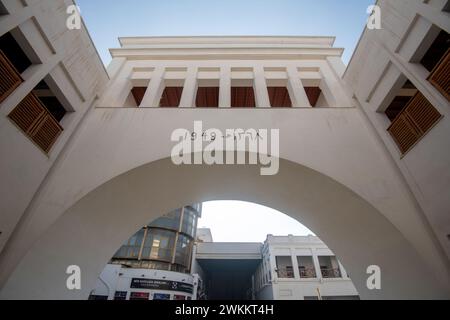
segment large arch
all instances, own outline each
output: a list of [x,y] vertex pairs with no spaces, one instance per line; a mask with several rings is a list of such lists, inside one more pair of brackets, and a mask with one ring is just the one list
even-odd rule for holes
[[[176,166],[167,158],[146,164],[113,178],[85,196],[61,216],[36,242],[21,261],[1,291],[0,297],[8,299],[85,299],[98,275],[114,252],[126,238],[145,223],[173,209],[192,203],[214,200],[240,200],[253,202],[277,209],[300,221],[322,238],[341,259],[363,299],[384,299],[449,298],[447,284],[434,277],[427,264],[397,228],[376,209],[361,197],[343,185],[323,174],[293,162],[281,159],[279,175],[272,176],[260,176],[259,166]],[[69,291],[66,287],[66,268],[70,265],[80,265],[82,272],[82,291]],[[369,291],[366,286],[366,267],[376,264],[382,269],[382,290]]]

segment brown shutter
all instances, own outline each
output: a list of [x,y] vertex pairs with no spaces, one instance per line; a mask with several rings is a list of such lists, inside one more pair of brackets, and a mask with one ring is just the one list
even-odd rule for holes
[[19,73],[0,49],[0,103],[4,101],[23,81]]
[[430,83],[438,89],[441,93],[443,95],[450,101],[450,49],[448,49],[447,52],[432,72],[429,78]]
[[63,129],[57,121],[47,110],[33,93],[31,93],[7,116],[36,143],[44,152],[48,153],[57,139],[63,131]]
[[401,113],[396,118],[388,129],[388,131],[391,135],[401,151],[404,154],[412,148],[439,120],[442,116],[426,98],[419,92],[418,92]]

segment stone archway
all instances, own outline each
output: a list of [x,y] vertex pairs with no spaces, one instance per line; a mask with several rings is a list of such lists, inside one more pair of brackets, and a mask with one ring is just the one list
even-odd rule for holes
[[[388,299],[445,298],[449,296],[447,285],[432,276],[432,272],[428,272],[428,266],[402,234],[377,210],[353,191],[325,175],[298,164],[285,160],[280,161],[282,169],[278,175],[261,177],[258,166],[174,166],[169,158],[146,164],[125,173],[105,183],[84,197],[62,215],[34,244],[15,270],[0,293],[2,299],[86,299],[93,283],[107,261],[126,238],[141,226],[173,209],[192,203],[216,200],[239,200],[253,202],[276,209],[300,221],[318,235],[341,259],[363,299]],[[66,287],[66,268],[70,265],[79,265],[82,271],[82,291],[69,291]],[[382,269],[382,291],[369,291],[366,286],[367,266],[376,264]]]

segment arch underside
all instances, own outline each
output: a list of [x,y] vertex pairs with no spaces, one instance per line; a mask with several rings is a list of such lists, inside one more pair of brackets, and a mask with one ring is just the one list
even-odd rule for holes
[[[227,166],[186,165],[174,166],[169,158],[141,166],[117,177],[104,184],[80,200],[60,217],[33,246],[22,260],[0,293],[0,298],[15,299],[86,299],[97,277],[116,250],[126,239],[143,225],[174,209],[190,204],[215,200],[238,200],[252,202],[276,209],[296,219],[316,233],[334,252],[343,263],[363,299],[386,299],[449,298],[448,286],[429,274],[427,265],[401,233],[376,209],[351,190],[327,176],[301,165],[280,159],[280,173],[274,176],[261,176],[259,166],[239,165]],[[69,291],[66,287],[66,268],[71,265],[79,265],[82,271],[82,291]],[[370,291],[366,285],[367,278],[366,269],[372,265],[380,266],[382,273],[382,289]]]

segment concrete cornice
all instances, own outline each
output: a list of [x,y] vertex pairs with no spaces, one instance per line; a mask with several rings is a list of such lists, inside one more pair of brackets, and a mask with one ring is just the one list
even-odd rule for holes
[[206,45],[223,48],[240,46],[244,45],[251,46],[267,46],[271,47],[276,46],[285,46],[290,47],[293,45],[303,47],[332,47],[335,41],[335,37],[301,36],[177,36],[173,37],[122,37],[118,39],[122,47],[141,47],[156,46],[160,45],[167,47],[168,45],[183,46],[197,47],[200,45]]
[[192,59],[215,60],[229,60],[236,59],[247,60],[251,59],[258,60],[265,60],[290,59],[301,60],[305,59],[314,60],[319,60],[324,59],[329,56],[334,56],[341,57],[344,51],[342,48],[273,48],[258,48],[241,47],[237,48],[230,48],[226,49],[220,48],[135,48],[109,49],[113,58],[122,57],[133,60],[188,60]]
[[151,59],[155,60],[204,59],[241,59],[245,60],[252,59],[323,59],[328,56],[342,56],[344,49],[332,47],[336,37],[293,36],[211,36],[209,37],[126,37],[120,38],[121,48],[110,49],[111,57],[123,57],[135,60]]

